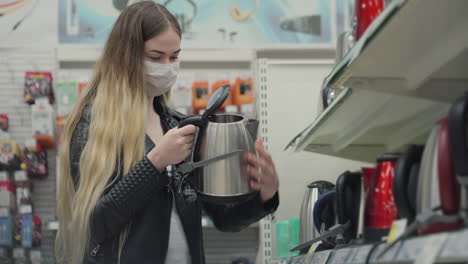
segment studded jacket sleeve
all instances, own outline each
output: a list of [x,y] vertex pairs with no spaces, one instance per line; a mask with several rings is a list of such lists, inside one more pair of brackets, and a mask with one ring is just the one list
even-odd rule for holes
[[226,204],[218,204],[210,202],[203,202],[203,206],[205,211],[212,220],[217,229],[224,232],[237,232],[260,220],[267,215],[275,212],[279,205],[279,195],[277,192],[274,197],[265,202],[262,201],[259,193],[245,201]]
[[[128,174],[122,177],[119,175],[114,175],[115,182],[108,188],[98,201],[93,212],[91,222],[92,238],[97,244],[109,238],[114,237],[119,234],[135,213],[147,205],[151,196],[154,191],[167,185],[169,181],[167,174],[159,172],[146,157],[141,160],[130,170]],[[70,161],[70,169],[76,188],[79,184],[79,164],[82,151],[87,141],[90,119],[90,107],[87,107],[83,112],[81,119],[73,133],[71,142]]]

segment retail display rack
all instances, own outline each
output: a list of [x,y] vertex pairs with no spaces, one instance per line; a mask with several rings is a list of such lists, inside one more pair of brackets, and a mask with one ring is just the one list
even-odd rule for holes
[[466,35],[468,2],[461,0],[448,1],[426,0],[394,0],[369,27],[366,32],[343,59],[339,62],[325,80],[323,86],[341,93],[297,138],[295,151],[308,151],[350,159],[370,162],[384,152],[400,151],[408,144],[419,144],[425,142],[430,129],[435,122],[447,114],[450,102],[462,95],[468,86],[468,33]]
[[387,244],[352,246],[338,249],[318,252],[301,256],[284,259],[272,259],[267,262],[269,264],[307,264],[311,263],[318,264],[339,264],[343,263],[356,264],[365,264],[369,257],[369,264],[386,264],[419,263],[466,263],[468,260],[468,251],[466,247],[468,244],[468,229],[455,232],[441,233],[420,237],[411,238],[400,242],[387,252],[381,256],[378,255],[389,245]]

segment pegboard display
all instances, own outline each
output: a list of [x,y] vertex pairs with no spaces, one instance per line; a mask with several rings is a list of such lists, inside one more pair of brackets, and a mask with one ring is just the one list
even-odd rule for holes
[[[12,140],[16,140],[19,144],[23,145],[27,139],[30,139],[32,134],[31,121],[31,106],[22,101],[23,94],[25,71],[45,71],[56,72],[57,67],[55,49],[12,49],[0,48],[0,113],[7,114],[10,120],[9,134]],[[41,218],[43,225],[42,231],[43,237],[42,243],[40,249],[42,256],[43,263],[54,263],[54,256],[53,249],[54,245],[55,233],[46,229],[46,223],[55,219],[56,195],[56,150],[47,150],[48,162],[48,174],[47,178],[40,180],[33,179],[33,213]]]

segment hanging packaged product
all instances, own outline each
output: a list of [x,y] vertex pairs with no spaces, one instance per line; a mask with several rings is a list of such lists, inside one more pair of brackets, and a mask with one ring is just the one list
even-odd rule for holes
[[[26,213],[32,211],[32,195],[31,197],[32,189],[32,183],[31,181],[24,170],[19,170],[14,172],[14,177],[16,188],[16,192],[17,206],[19,210],[19,212]],[[25,206],[31,206],[31,209],[25,208]]]
[[62,83],[57,83],[55,86],[55,90],[57,98],[57,113],[56,122],[57,138],[59,143],[61,142],[61,138],[67,117],[71,112],[73,108],[77,103],[79,90],[78,89],[78,84],[75,82],[64,82]]
[[30,140],[26,141],[25,146],[23,150],[23,158],[26,170],[29,177],[34,178],[43,178],[47,176],[48,169],[47,168],[47,152],[39,145],[35,139]]
[[179,76],[175,85],[172,87],[170,100],[175,110],[185,115],[191,114],[192,104],[192,96],[191,92],[190,81],[186,78]]
[[24,101],[29,104],[34,104],[37,98],[47,98],[50,104],[54,104],[54,97],[52,76],[52,72],[26,72],[25,77],[24,97]]
[[192,86],[192,99],[193,113],[196,114],[200,114],[200,111],[206,109],[208,104],[209,94],[209,85],[208,81],[201,80],[199,81],[195,81]]
[[239,107],[244,104],[250,104],[254,103],[255,98],[255,94],[253,86],[253,82],[252,77],[247,74],[240,74],[242,75],[237,78],[236,79],[234,85],[232,97],[233,97],[233,103]]
[[[1,212],[0,216],[3,216],[13,214],[16,210],[15,188],[14,183],[10,176],[8,172],[4,171],[0,171],[0,209],[3,210],[7,210]],[[8,213],[3,213],[3,212],[7,212]]]
[[6,215],[8,216],[0,216],[0,247],[11,248],[13,247],[13,236],[15,223],[14,222],[14,217],[10,215]]
[[75,82],[66,82],[64,83],[57,83],[55,88],[57,99],[57,115],[59,116],[63,116],[68,115],[76,104],[77,102],[78,94],[77,83]]
[[38,98],[35,104],[31,107],[32,121],[32,126],[33,136],[42,147],[47,148],[54,148],[55,146],[54,133],[55,135],[55,123],[54,125],[55,117],[53,107],[49,103],[47,99],[42,98]]
[[79,98],[81,96],[88,85],[88,83],[86,82],[78,82],[77,87],[77,91],[78,93],[77,94]]
[[21,152],[19,147],[16,141],[0,141],[0,170],[17,170],[20,168],[21,160]]
[[7,132],[9,127],[9,120],[8,116],[4,114],[0,114],[0,130],[5,131],[3,132]]
[[15,234],[15,245],[20,247],[27,248],[39,247],[41,243],[42,239],[42,224],[41,220],[38,216],[34,216],[30,213],[19,215],[16,217]]

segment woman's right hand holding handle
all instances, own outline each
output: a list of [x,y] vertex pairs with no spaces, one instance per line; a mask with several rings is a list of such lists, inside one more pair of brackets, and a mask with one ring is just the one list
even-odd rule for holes
[[191,154],[195,137],[196,131],[196,127],[193,125],[188,125],[178,128],[174,128],[168,131],[161,139],[158,143],[147,155],[147,157],[153,165],[161,172],[168,166],[173,164],[177,164],[183,161]]

